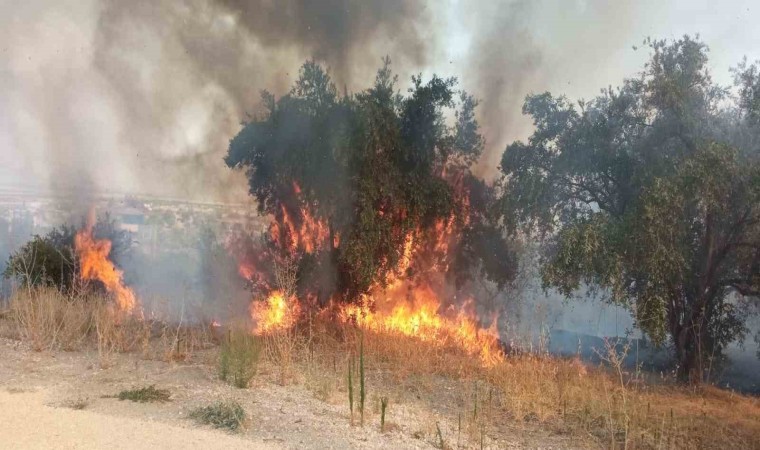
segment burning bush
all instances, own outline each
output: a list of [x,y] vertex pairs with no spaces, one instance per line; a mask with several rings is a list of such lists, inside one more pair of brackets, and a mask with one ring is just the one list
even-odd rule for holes
[[[44,236],[35,236],[17,251],[10,256],[3,276],[9,279],[14,279],[26,286],[52,286],[65,293],[70,293],[80,279],[81,259],[76,245],[78,233],[73,226],[64,225],[53,229]],[[131,248],[131,240],[128,234],[118,229],[114,221],[107,214],[95,220],[94,218],[89,226],[84,219],[82,229],[88,229],[91,242],[98,241],[105,252],[105,257],[112,259],[125,256]],[[104,287],[94,284],[95,290],[100,290]]]

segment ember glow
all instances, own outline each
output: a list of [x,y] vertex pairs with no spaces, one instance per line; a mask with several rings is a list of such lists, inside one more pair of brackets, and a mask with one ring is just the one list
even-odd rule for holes
[[89,281],[96,280],[101,282],[108,292],[114,295],[118,311],[128,314],[134,312],[138,304],[136,297],[133,291],[123,283],[123,272],[117,268],[109,258],[112,244],[109,239],[95,239],[93,235],[93,229],[95,221],[94,214],[92,211],[88,216],[87,224],[84,229],[80,230],[75,237],[75,250],[79,258],[80,266],[80,276],[82,280]]

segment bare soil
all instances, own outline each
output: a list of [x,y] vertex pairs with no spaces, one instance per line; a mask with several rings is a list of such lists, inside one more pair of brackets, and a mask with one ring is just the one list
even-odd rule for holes
[[[214,352],[194,363],[181,363],[145,360],[134,354],[115,354],[107,367],[102,367],[96,352],[33,352],[23,342],[2,338],[0,342],[0,448],[118,448],[294,448],[323,449],[374,448],[405,449],[440,448],[442,439],[445,448],[479,448],[481,439],[484,448],[516,449],[521,448],[588,448],[594,446],[593,441],[579,442],[577,438],[545,431],[539,427],[505,425],[497,430],[489,430],[473,440],[458,429],[457,418],[446,413],[445,395],[438,400],[443,404],[430,406],[431,400],[415,401],[415,395],[394,395],[388,413],[388,430],[380,432],[378,411],[368,411],[365,426],[350,425],[346,394],[339,385],[314,388],[301,382],[280,387],[264,369],[249,389],[237,389],[218,380],[213,364]],[[192,409],[214,403],[221,400],[235,400],[243,406],[250,418],[243,432],[230,433],[195,424],[188,416]],[[110,397],[126,389],[150,386],[170,390],[172,400],[167,403],[135,403]],[[401,402],[399,397],[412,399]]]

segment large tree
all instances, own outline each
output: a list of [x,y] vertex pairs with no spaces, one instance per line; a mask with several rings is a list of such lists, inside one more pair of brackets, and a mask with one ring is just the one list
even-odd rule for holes
[[709,358],[719,356],[728,342],[744,335],[744,303],[760,294],[760,157],[758,124],[760,79],[754,66],[741,65],[737,70],[738,96],[714,83],[707,70],[707,49],[702,42],[686,37],[675,42],[647,41],[652,57],[642,73],[616,89],[606,89],[596,99],[571,104],[567,99],[546,93],[527,97],[523,110],[533,118],[536,129],[526,144],[518,141],[507,147],[500,165],[504,175],[503,221],[511,231],[524,230],[549,237],[542,273],[544,283],[570,297],[581,285],[601,287],[609,300],[631,308],[638,326],[658,343],[668,340],[673,346],[681,380],[701,381]]
[[[414,76],[407,95],[400,95],[389,61],[385,60],[371,87],[356,94],[339,94],[325,69],[313,61],[305,62],[291,91],[277,100],[269,93],[263,93],[265,113],[248,122],[231,141],[226,161],[229,166],[246,170],[250,181],[250,191],[257,199],[260,212],[274,217],[276,229],[272,234],[278,248],[298,253],[300,285],[319,295],[321,302],[331,297],[352,301],[373,287],[384,283],[403,263],[410,233],[433,234],[436,223],[454,216],[468,239],[462,239],[452,254],[462,256],[444,267],[461,275],[464,267],[479,267],[498,282],[505,283],[514,270],[505,241],[498,232],[493,240],[496,220],[485,213],[494,196],[483,193],[475,204],[469,201],[470,193],[484,191],[468,169],[482,151],[483,145],[474,113],[477,102],[465,93],[455,90],[456,80],[433,76],[427,83]],[[486,258],[483,265],[464,263],[488,240],[493,241],[487,249],[490,255],[501,252],[502,259]],[[293,235],[294,229],[321,236],[322,246]]]

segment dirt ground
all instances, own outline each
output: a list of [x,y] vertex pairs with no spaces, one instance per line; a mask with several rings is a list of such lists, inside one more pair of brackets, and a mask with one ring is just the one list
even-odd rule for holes
[[[416,449],[439,448],[442,438],[447,448],[480,448],[480,443],[461,436],[456,421],[435,410],[418,403],[391,404],[388,415],[389,431],[381,433],[378,426],[379,414],[370,411],[364,427],[350,425],[345,393],[335,388],[321,394],[303,384],[277,385],[265,374],[257,377],[251,389],[237,389],[219,381],[212,364],[172,363],[142,359],[133,354],[115,355],[108,366],[102,368],[96,352],[33,352],[21,342],[9,339],[0,339],[0,448],[66,448],[77,449],[100,448],[279,448],[338,449],[361,448]],[[554,435],[540,429],[510,428],[505,424],[505,428],[483,435],[483,448],[517,449],[522,448],[588,448],[589,443],[575,442],[566,436]],[[234,399],[242,405],[251,419],[244,431],[233,434],[197,425],[188,418],[189,410],[219,401]],[[135,403],[108,397],[127,389],[149,386],[170,390],[172,401],[167,403]],[[72,406],[77,403],[83,407],[80,411]]]
[[7,392],[0,392],[0,447],[7,448],[42,449],[60,448],[71,449],[99,449],[103,448],[118,449],[147,448],[184,449],[205,449],[219,447],[234,449],[253,448],[274,448],[278,446],[261,441],[253,443],[208,430],[194,429],[134,418],[122,418],[84,410],[77,410],[46,405],[49,391],[21,392]]

